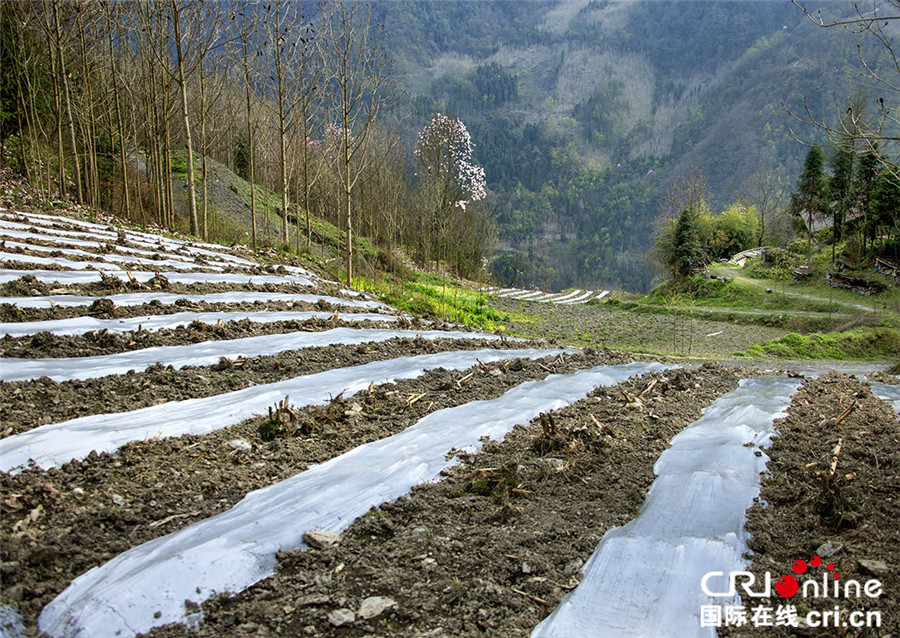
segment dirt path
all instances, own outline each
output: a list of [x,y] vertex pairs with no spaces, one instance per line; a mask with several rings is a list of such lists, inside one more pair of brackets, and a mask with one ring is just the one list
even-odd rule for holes
[[[785,291],[781,293],[787,296],[834,304],[865,312],[873,312],[872,305],[868,306],[845,301],[806,293],[801,293],[789,291]],[[723,267],[717,269],[724,273],[729,277],[744,284],[766,289],[766,285],[740,274],[738,269]]]

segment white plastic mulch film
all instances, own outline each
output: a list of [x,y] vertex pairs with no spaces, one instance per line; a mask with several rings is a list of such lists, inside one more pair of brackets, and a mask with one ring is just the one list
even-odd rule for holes
[[[63,248],[56,246],[41,246],[8,240],[3,243],[8,250],[17,248],[42,253],[59,253],[64,255],[80,257],[91,257],[101,259],[100,269],[109,268],[109,263],[119,263],[144,265],[159,268],[169,267],[182,270],[203,269],[219,271],[223,270],[224,262],[217,262],[217,264],[200,264],[184,259],[181,255],[174,258],[149,259],[132,255],[123,255],[114,253],[104,254],[77,249]],[[11,256],[3,258],[13,261],[22,261],[23,254],[15,253],[3,253]],[[151,251],[141,251],[146,253],[155,254]]]
[[896,413],[900,414],[900,386],[876,382],[870,383],[873,395],[890,403],[893,409]]
[[377,322],[398,322],[398,316],[374,313],[335,313],[324,311],[224,311],[220,312],[184,312],[165,315],[148,315],[118,319],[102,319],[89,316],[74,317],[69,319],[49,320],[30,322],[0,322],[0,336],[23,337],[45,332],[63,336],[81,335],[88,332],[104,330],[111,333],[121,333],[133,331],[143,331],[152,332],[186,326],[195,321],[208,324],[246,320],[256,323],[268,323],[288,321],[302,322],[312,319],[328,320],[333,319],[348,322],[372,321]]
[[162,624],[188,621],[185,600],[200,602],[222,592],[236,593],[274,573],[277,552],[301,546],[303,533],[312,529],[342,530],[371,507],[406,494],[413,485],[435,479],[450,462],[445,456],[451,449],[478,451],[481,437],[501,438],[518,423],[526,423],[543,411],[558,409],[586,396],[595,386],[615,384],[633,375],[666,368],[660,364],[629,364],[621,366],[603,366],[567,375],[551,375],[544,380],[523,383],[495,400],[478,401],[432,413],[401,433],[359,447],[279,483],[251,493],[230,510],[169,535],[147,542],[80,576],[40,613],[39,628],[54,636],[132,635]]
[[[31,228],[36,227],[49,236],[77,237],[115,242],[119,240],[119,231],[126,241],[146,246],[159,247],[174,250],[182,250],[189,253],[220,259],[241,265],[256,265],[252,261],[221,252],[221,246],[202,242],[186,241],[138,231],[113,229],[102,225],[71,218],[40,214],[16,212],[0,209],[8,217],[12,214],[17,221],[0,220],[0,228],[10,230],[27,231]],[[82,231],[61,230],[60,226],[75,226],[85,229]]]
[[[144,284],[157,275],[155,272],[141,271],[110,270],[110,272],[88,271],[24,270],[0,269],[0,283],[8,283],[29,274],[42,283],[68,285],[85,284],[101,282],[104,276],[115,277],[125,282],[132,280]],[[157,273],[165,277],[169,282],[189,285],[201,283],[266,284],[293,284],[312,286],[313,282],[309,277],[298,275],[266,275],[231,273],[200,273],[178,272],[162,272]]]
[[707,572],[741,570],[748,564],[741,554],[746,551],[745,512],[759,492],[759,479],[769,458],[757,450],[768,446],[776,433],[774,422],[784,412],[801,381],[785,377],[767,377],[742,381],[738,389],[721,397],[705,410],[703,417],[680,432],[653,467],[657,476],[636,520],[607,532],[583,569],[584,579],[532,633],[532,638],[610,637],[646,636],[681,638],[716,635],[714,627],[701,627],[701,606],[711,604],[701,589],[701,580]]
[[190,434],[200,435],[234,425],[257,414],[263,414],[268,407],[289,395],[294,406],[322,404],[337,395],[350,396],[373,383],[377,384],[420,376],[428,369],[444,368],[450,370],[467,369],[480,360],[484,363],[515,358],[540,358],[573,351],[568,350],[525,349],[521,350],[481,349],[404,357],[320,372],[213,396],[166,403],[128,412],[93,415],[42,426],[0,440],[0,471],[16,471],[32,460],[38,467],[47,468],[87,456],[92,450],[112,452],[129,442],[156,437],[169,437]]
[[19,638],[25,635],[25,629],[24,620],[16,608],[5,604],[0,604],[0,638]]
[[17,381],[47,377],[55,381],[82,380],[118,374],[125,374],[132,370],[140,372],[157,363],[178,369],[190,366],[206,366],[215,364],[223,358],[233,359],[272,355],[297,349],[387,341],[394,338],[421,338],[429,340],[448,339],[470,339],[499,340],[498,336],[489,334],[445,331],[419,331],[369,328],[365,329],[343,327],[319,332],[294,332],[172,346],[160,346],[115,354],[68,358],[3,358],[0,367],[0,381]]
[[315,303],[322,301],[333,305],[399,312],[382,302],[356,299],[345,299],[333,296],[298,293],[285,293],[254,291],[235,291],[204,294],[184,294],[153,292],[115,294],[101,297],[62,294],[30,297],[0,297],[0,304],[5,303],[21,308],[49,308],[54,306],[69,307],[88,306],[100,299],[108,299],[118,306],[136,306],[156,301],[164,305],[170,305],[180,300],[199,303],[221,303],[234,304],[246,302],[265,302],[270,301]]

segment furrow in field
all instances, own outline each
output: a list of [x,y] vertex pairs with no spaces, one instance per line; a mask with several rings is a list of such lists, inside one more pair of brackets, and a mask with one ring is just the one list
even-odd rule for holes
[[[37,226],[48,235],[102,240],[117,242],[120,231],[126,240],[145,246],[159,246],[171,249],[180,249],[196,254],[213,257],[242,265],[257,265],[253,262],[221,251],[221,246],[200,242],[190,242],[132,230],[111,230],[110,227],[65,217],[15,212],[15,218],[24,219],[27,223],[11,221],[7,218],[0,220],[0,228],[22,231],[27,231]],[[64,228],[73,226],[85,229],[85,231],[69,231]]]
[[[710,602],[699,586],[704,575],[715,570],[724,574],[746,567],[745,512],[759,492],[759,479],[768,458],[759,450],[771,444],[775,419],[783,415],[801,381],[785,377],[769,377],[743,381],[738,389],[718,399],[705,412],[703,417],[672,438],[672,447],[663,453],[653,468],[657,476],[642,507],[640,516],[626,525],[607,532],[583,570],[585,578],[532,633],[533,638],[583,636],[715,636],[715,629],[700,625],[701,606]],[[728,584],[718,580],[712,586],[719,592]]]
[[94,415],[43,426],[0,440],[0,470],[7,471],[23,467],[32,459],[38,467],[47,468],[87,456],[92,451],[114,451],[126,443],[161,436],[165,437],[205,433],[232,425],[264,411],[287,396],[291,396],[293,404],[299,406],[323,403],[336,396],[349,396],[375,383],[384,383],[395,379],[417,377],[430,368],[461,369],[469,367],[479,360],[485,362],[516,358],[538,358],[560,353],[565,351],[538,349],[512,350],[485,349],[405,357],[323,372],[210,397],[168,403],[123,413]]
[[158,274],[164,277],[171,283],[189,284],[206,283],[227,283],[238,284],[242,283],[265,284],[298,284],[313,287],[313,281],[307,277],[296,275],[275,276],[271,275],[255,275],[232,273],[198,273],[131,271],[113,270],[107,273],[75,271],[33,270],[0,269],[0,283],[7,283],[29,274],[42,283],[56,283],[66,285],[94,283],[102,281],[104,276],[112,276],[124,281],[136,281],[144,284]]
[[286,293],[255,291],[235,291],[204,294],[183,294],[156,292],[131,293],[107,295],[101,297],[80,295],[49,295],[29,297],[0,297],[0,304],[9,304],[22,308],[50,308],[54,306],[70,307],[75,306],[88,306],[100,299],[108,299],[117,306],[133,306],[156,302],[167,305],[175,303],[180,300],[193,303],[230,303],[279,301],[284,302],[328,303],[339,306],[355,307],[392,312],[398,312],[391,307],[380,302],[361,299],[347,299],[325,295],[297,293]]
[[[123,255],[112,253],[105,254],[83,250],[43,246],[28,244],[12,241],[5,241],[4,246],[8,249],[20,249],[27,252],[46,253],[58,253],[70,257],[99,259],[104,262],[144,265],[158,268],[167,267],[181,270],[204,269],[218,271],[223,269],[223,265],[216,265],[207,263],[203,264],[192,261],[188,261],[183,258],[167,258],[151,259],[129,255]],[[18,253],[8,253],[7,259],[15,260]]]
[[58,335],[78,335],[93,331],[103,330],[113,333],[123,333],[131,331],[144,330],[151,332],[185,326],[194,321],[210,324],[234,321],[247,320],[258,323],[269,323],[287,321],[305,321],[311,319],[329,319],[352,322],[370,321],[393,322],[399,321],[396,316],[373,313],[336,313],[321,311],[234,311],[232,312],[184,312],[167,315],[148,315],[119,319],[103,319],[87,316],[68,319],[31,322],[12,322],[0,323],[0,336],[5,335],[16,338],[47,332]]
[[300,332],[266,335],[220,341],[209,341],[187,345],[154,347],[141,350],[89,357],[31,359],[1,358],[0,381],[16,381],[46,377],[56,381],[87,379],[144,370],[155,364],[161,364],[178,369],[189,366],[211,366],[224,358],[230,360],[268,355],[297,349],[342,344],[359,344],[399,338],[420,338],[428,340],[461,338],[491,340],[500,339],[497,335],[434,330],[420,331],[377,329],[337,328],[320,332]]
[[602,366],[568,375],[553,375],[540,382],[528,382],[491,401],[478,401],[433,413],[398,435],[364,445],[285,481],[250,494],[229,511],[175,533],[129,550],[106,564],[79,577],[40,614],[40,629],[57,636],[89,635],[100,629],[131,635],[161,624],[186,621],[185,600],[202,601],[218,593],[240,591],[274,572],[276,552],[301,545],[304,531],[323,528],[339,531],[372,506],[406,493],[415,484],[434,479],[450,462],[445,455],[452,449],[479,450],[481,437],[501,438],[517,424],[527,422],[541,412],[560,408],[580,399],[598,385],[613,385],[633,375],[666,368],[660,364],[629,364],[621,366]]

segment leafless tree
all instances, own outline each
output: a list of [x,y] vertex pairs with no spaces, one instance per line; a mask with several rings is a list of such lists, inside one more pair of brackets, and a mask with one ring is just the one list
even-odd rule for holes
[[[296,81],[297,85],[296,119],[298,127],[302,180],[304,214],[306,219],[306,251],[312,251],[311,211],[311,193],[321,174],[321,165],[312,148],[312,135],[321,112],[320,85],[323,73],[322,58],[317,55],[318,49],[311,41],[301,49],[297,63]],[[311,27],[307,29],[307,37],[313,41],[319,36]],[[299,215],[298,217],[297,249],[299,253]]]
[[131,206],[125,132],[119,86],[120,82],[117,63],[118,53],[114,44],[114,40],[118,30],[113,25],[118,26],[116,13],[121,10],[118,6],[108,0],[104,0],[103,5],[108,42],[108,55],[111,75],[110,80],[113,91],[120,153],[121,175],[123,192],[124,212],[126,218],[131,218]]
[[397,88],[392,76],[393,62],[382,50],[383,25],[373,25],[371,9],[366,9],[356,0],[338,0],[323,12],[322,37],[318,39],[324,62],[328,110],[336,116],[340,148],[335,166],[343,192],[343,204],[346,226],[346,279],[351,284],[353,273],[353,222],[352,195],[365,166],[366,151],[375,120],[381,112],[396,101]]
[[256,71],[255,39],[259,24],[255,5],[243,5],[236,14],[234,22],[235,37],[234,41],[236,45],[233,50],[233,56],[238,59],[242,70],[244,83],[243,88],[246,109],[247,141],[247,154],[248,170],[247,175],[250,186],[251,226],[251,243],[253,250],[257,250],[257,225],[255,169],[255,145],[254,141],[255,119],[252,107],[254,99],[254,79]]
[[877,114],[870,116],[866,108],[865,98],[851,98],[848,105],[837,105],[835,123],[820,114],[814,114],[804,99],[802,116],[787,110],[798,121],[815,126],[824,131],[833,144],[845,143],[849,140],[862,147],[862,151],[876,154],[895,178],[900,178],[900,170],[891,162],[886,160],[899,140],[900,120],[893,109],[900,89],[900,64],[893,43],[893,37],[900,19],[900,0],[872,0],[868,3],[854,4],[854,14],[840,18],[828,18],[819,10],[813,11],[807,8],[806,3],[800,0],[792,0],[815,25],[824,28],[842,27],[853,33],[874,38],[887,54],[888,68],[882,69],[872,60],[866,57],[861,46],[857,44],[858,54],[863,71],[861,75],[871,81],[880,94],[876,98]]
[[299,99],[299,86],[296,78],[308,41],[308,24],[302,13],[285,0],[275,0],[269,7],[264,23],[267,48],[271,52],[270,103],[277,117],[278,127],[279,158],[282,226],[282,239],[286,244],[289,240],[288,221],[289,196],[288,138],[294,129],[296,122],[295,108]]
[[179,89],[181,104],[181,111],[186,139],[187,161],[187,188],[189,195],[189,208],[191,234],[199,234],[199,226],[194,177],[193,154],[193,146],[188,105],[187,82],[187,68],[185,45],[183,40],[182,25],[182,14],[192,6],[190,1],[171,0],[170,6],[176,52],[176,79]]
[[695,167],[691,167],[687,174],[673,181],[661,199],[660,206],[660,215],[656,223],[663,223],[670,219],[676,219],[686,208],[691,208],[699,213],[707,208],[710,195],[710,189],[706,175]]
[[767,165],[761,164],[751,173],[743,188],[742,198],[757,210],[758,230],[756,241],[757,246],[763,246],[766,241],[771,239],[772,235],[777,233],[778,221],[784,217],[785,201],[788,190],[788,183],[781,178],[780,174]]

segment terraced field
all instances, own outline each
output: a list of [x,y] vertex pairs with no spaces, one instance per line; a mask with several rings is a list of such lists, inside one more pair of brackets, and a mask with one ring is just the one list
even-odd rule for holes
[[[716,628],[701,622],[702,574],[746,568],[745,511],[752,506],[781,416],[802,424],[845,415],[833,435],[857,442],[856,432],[877,431],[884,446],[879,468],[896,467],[897,420],[888,400],[895,385],[857,385],[809,411],[809,397],[798,408],[791,397],[818,391],[822,382],[715,365],[687,367],[600,349],[578,349],[513,339],[409,316],[296,265],[263,265],[243,251],[63,217],[0,210],[0,415],[2,635],[103,636],[184,636],[185,624],[209,636],[512,636],[711,635]],[[545,300],[574,305],[603,293],[579,291]],[[889,521],[894,502],[881,499],[877,514]],[[843,540],[849,557],[869,540]],[[876,506],[860,495],[860,522]],[[897,616],[885,607],[884,626],[896,626]],[[879,561],[897,557],[879,545]]]

